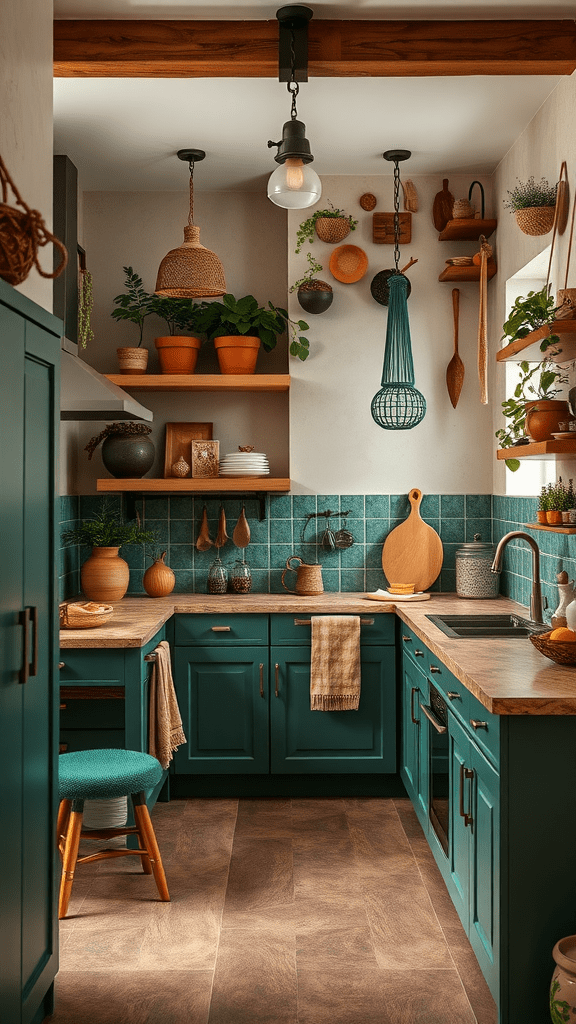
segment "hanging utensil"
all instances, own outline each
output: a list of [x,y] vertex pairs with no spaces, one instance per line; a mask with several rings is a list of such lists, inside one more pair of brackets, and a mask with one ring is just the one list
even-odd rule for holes
[[243,548],[247,547],[250,541],[250,528],[245,513],[245,508],[243,506],[238,520],[233,532],[232,540],[236,547],[244,549]]
[[196,544],[197,550],[202,551],[206,551],[214,544],[210,537],[209,530],[207,512],[206,506],[204,506],[201,525]]
[[480,398],[481,404],[488,405],[488,387],[487,383],[488,371],[487,302],[487,275],[488,260],[492,253],[492,248],[486,241],[485,237],[481,234],[480,239],[480,290],[478,336],[478,373],[480,384]]
[[334,551],[336,547],[334,531],[331,529],[329,516],[326,520],[326,527],[322,535],[321,542],[322,546],[325,550]]
[[226,544],[229,538],[226,532],[226,521],[224,509],[222,506],[220,512],[218,531],[214,542],[215,546],[219,549]]
[[443,190],[437,193],[433,201],[432,218],[435,226],[438,231],[442,231],[452,218],[454,198],[448,189],[448,179],[443,179]]
[[345,520],[343,525],[334,535],[335,546],[339,549],[344,549],[353,545],[354,541],[353,535],[346,529],[347,517],[348,513],[342,513],[341,518]]
[[459,289],[455,288],[452,292],[454,324],[454,353],[447,367],[446,375],[447,387],[451,402],[454,408],[456,408],[460,395],[463,383],[465,370],[464,365],[458,353],[459,304]]

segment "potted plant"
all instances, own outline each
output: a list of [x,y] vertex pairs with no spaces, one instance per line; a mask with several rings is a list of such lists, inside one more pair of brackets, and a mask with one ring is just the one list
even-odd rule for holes
[[[568,415],[568,403],[564,400],[558,400],[553,397],[561,392],[561,385],[568,383],[568,376],[559,370],[552,368],[551,360],[546,359],[530,368],[529,362],[524,361],[519,364],[520,378],[512,396],[502,403],[503,415],[510,420],[509,424],[495,432],[502,448],[528,443],[529,440],[540,441],[550,439],[553,433],[558,431],[558,423]],[[506,466],[512,471],[516,471],[520,465],[518,459],[506,459]]]
[[108,424],[98,435],[91,438],[84,450],[88,452],[88,459],[91,459],[98,445],[102,442],[102,460],[105,467],[111,475],[117,478],[127,478],[140,479],[151,469],[155,455],[155,446],[148,436],[152,428],[143,423],[130,421],[123,421],[116,423]]
[[553,226],[557,192],[557,184],[550,185],[544,177],[538,183],[531,175],[526,182],[518,180],[518,185],[506,192],[510,198],[503,201],[505,208],[512,210],[515,215],[518,225],[523,232],[530,235],[542,235],[548,233]]
[[275,347],[279,335],[289,332],[291,338],[289,352],[303,360],[308,356],[308,339],[304,336],[298,336],[297,331],[307,330],[309,325],[302,321],[292,321],[286,310],[269,302],[267,307],[260,306],[251,294],[237,300],[232,294],[226,294],[221,301],[207,302],[199,318],[199,327],[214,343],[217,353],[221,372],[225,374],[254,374],[260,343],[268,352]]
[[538,499],[537,518],[538,523],[545,524],[547,523],[547,513],[549,505],[547,485],[543,485]]
[[299,253],[306,242],[313,243],[315,232],[322,241],[333,243],[342,241],[350,232],[356,228],[358,221],[354,219],[344,211],[336,208],[330,203],[330,208],[315,211],[311,216],[301,223],[297,231],[297,246],[294,252]]
[[154,297],[144,290],[142,280],[134,271],[132,267],[124,267],[126,292],[115,297],[113,301],[119,307],[111,312],[111,316],[116,320],[125,320],[133,323],[139,328],[139,341],[137,347],[124,347],[117,349],[119,364],[121,373],[145,373],[148,360],[148,351],[142,347],[144,320],[152,313],[152,302]]
[[[510,311],[508,318],[503,325],[503,334],[500,340],[510,344],[515,341],[523,339],[532,332],[546,325],[554,323],[557,310],[553,297],[547,293],[547,288],[543,287],[540,291],[529,291],[526,297],[519,296],[515,299]],[[558,343],[560,340],[558,336],[551,333],[540,344],[541,351],[545,351],[550,345]]]
[[167,323],[168,335],[155,338],[155,345],[157,349],[162,373],[181,374],[191,374],[195,372],[198,355],[203,340],[199,336],[198,322],[203,309],[203,303],[196,303],[190,299],[151,295],[150,310]]
[[64,532],[62,539],[65,544],[81,544],[92,548],[92,552],[81,568],[81,584],[83,592],[88,599],[100,602],[111,602],[120,601],[127,591],[129,582],[129,566],[118,554],[120,547],[124,544],[139,544],[154,543],[156,539],[155,533],[141,529],[139,520],[128,523],[123,521],[117,508],[109,501],[103,499],[99,510],[83,521],[74,529]]
[[328,309],[333,300],[333,291],[330,284],[313,276],[322,271],[323,267],[309,251],[307,257],[309,268],[304,275],[291,286],[290,292],[297,290],[297,296],[300,304],[308,313],[319,314]]

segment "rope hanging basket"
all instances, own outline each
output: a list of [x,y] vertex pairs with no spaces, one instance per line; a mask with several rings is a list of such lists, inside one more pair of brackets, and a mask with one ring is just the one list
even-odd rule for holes
[[334,243],[342,241],[349,234],[351,229],[349,218],[333,217],[322,217],[317,219],[315,226],[316,233],[319,239],[327,243]]
[[[4,162],[0,156],[0,178],[2,185],[2,201],[0,205],[0,277],[12,285],[19,285],[26,279],[33,265],[43,278],[55,278],[63,271],[67,263],[68,255],[65,246],[49,232],[39,211],[30,209],[20,195],[6,168]],[[38,261],[38,248],[53,242],[60,255],[60,265],[51,273],[43,271]],[[17,203],[23,210],[7,205],[8,187],[12,190]]]
[[515,217],[518,225],[522,232],[534,236],[546,234],[553,228],[555,210],[554,206],[542,206],[538,207],[528,207],[521,209],[515,210]]

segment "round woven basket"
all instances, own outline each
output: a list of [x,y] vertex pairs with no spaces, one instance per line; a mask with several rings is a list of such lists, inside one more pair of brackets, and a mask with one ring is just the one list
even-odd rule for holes
[[315,224],[315,230],[318,237],[323,241],[329,243],[336,243],[342,241],[351,232],[350,223],[347,218],[333,217],[324,217],[318,219]]
[[517,223],[521,230],[526,234],[536,236],[546,234],[552,230],[554,220],[555,206],[543,206],[539,207],[532,207],[516,210],[515,215]]
[[333,252],[329,262],[329,269],[334,278],[340,282],[349,284],[354,283],[361,279],[366,272],[368,265],[368,258],[365,252],[361,248],[351,245],[345,245],[337,248]]
[[576,641],[550,641],[551,631],[543,633],[530,635],[529,639],[535,648],[543,655],[556,663],[570,665],[576,664]]
[[94,602],[85,602],[83,603],[77,603],[67,604],[61,607],[60,612],[60,624],[61,628],[92,628],[100,626],[104,624],[110,619],[113,614],[114,609],[111,605],[103,604],[100,605]]

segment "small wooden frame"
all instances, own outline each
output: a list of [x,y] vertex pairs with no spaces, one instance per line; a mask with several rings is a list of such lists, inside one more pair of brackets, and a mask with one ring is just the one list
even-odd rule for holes
[[[395,240],[394,223],[395,215],[393,211],[390,213],[373,213],[373,243],[378,244],[394,244]],[[412,214],[409,212],[401,212],[398,214],[399,220],[399,242],[403,244],[411,242],[411,222]]]
[[[182,456],[190,466],[191,458],[191,440],[211,440],[213,435],[213,423],[185,422],[177,422],[175,423],[166,423],[165,462],[164,469],[164,478],[173,478],[172,466]],[[186,476],[191,477],[191,472]]]

